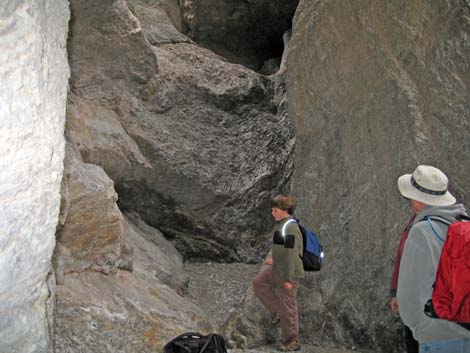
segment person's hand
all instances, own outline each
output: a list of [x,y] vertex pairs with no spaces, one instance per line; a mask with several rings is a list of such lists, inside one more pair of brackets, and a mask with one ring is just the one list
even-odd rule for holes
[[272,266],[273,264],[273,260],[270,256],[269,258],[267,258],[264,262],[265,265]]
[[392,297],[390,304],[391,310],[394,314],[398,314],[399,313],[398,306],[397,298],[396,297]]
[[289,290],[293,288],[293,284],[290,282],[284,282],[284,288],[289,289]]

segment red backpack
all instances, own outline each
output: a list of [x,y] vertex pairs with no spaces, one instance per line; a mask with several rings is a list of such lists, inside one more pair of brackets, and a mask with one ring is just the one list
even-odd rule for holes
[[[432,300],[429,300],[425,307],[425,312],[427,316],[443,319],[454,322],[470,330],[470,222],[470,218],[462,215],[458,217],[456,221],[452,223],[442,218],[435,216],[430,216],[425,218],[432,230],[434,234],[443,244],[433,290]],[[432,225],[432,221],[438,222],[448,225],[447,235],[445,240],[441,237]]]

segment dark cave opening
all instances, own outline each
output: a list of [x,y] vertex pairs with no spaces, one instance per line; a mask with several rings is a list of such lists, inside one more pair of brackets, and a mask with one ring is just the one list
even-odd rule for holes
[[183,32],[198,44],[224,57],[231,62],[243,65],[260,73],[267,75],[275,73],[279,68],[284,49],[283,35],[291,29],[294,15],[299,1],[286,1],[279,0],[251,2],[237,0],[223,1],[198,0],[189,8],[182,7],[181,12],[184,23]]

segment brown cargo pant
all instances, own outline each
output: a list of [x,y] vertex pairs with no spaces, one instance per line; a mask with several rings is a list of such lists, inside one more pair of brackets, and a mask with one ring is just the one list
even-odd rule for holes
[[[253,281],[253,285],[255,294],[270,313],[272,315],[279,312],[283,343],[285,341],[295,338],[299,339],[299,331],[298,308],[297,300],[298,280],[292,280],[293,287],[290,289],[286,289],[283,285],[284,281],[270,267],[257,274]],[[275,287],[279,288],[279,296],[276,295],[275,291]]]

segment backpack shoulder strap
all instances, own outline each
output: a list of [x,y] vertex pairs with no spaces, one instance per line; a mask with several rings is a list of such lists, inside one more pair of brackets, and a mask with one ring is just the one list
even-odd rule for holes
[[439,234],[433,225],[432,222],[433,221],[443,224],[447,227],[454,223],[450,221],[443,217],[438,216],[434,216],[430,215],[432,216],[425,216],[422,221],[426,221],[430,227],[433,233],[436,237],[441,243],[444,243],[445,239]]
[[[207,349],[212,342],[214,335],[212,334],[210,334],[206,337],[206,341],[202,348],[199,351],[199,353],[202,353],[206,351],[206,347]],[[215,347],[211,347],[209,348],[213,348]]]
[[443,217],[439,216],[434,216],[430,215],[432,216],[426,216],[422,219],[428,221],[428,220],[435,221],[439,223],[443,224],[447,226],[451,225],[453,222]]
[[299,222],[295,219],[291,219],[287,221],[286,221],[282,228],[282,229],[281,233],[284,238],[286,235],[285,233],[287,228],[290,223],[297,223]]
[[199,351],[199,353],[207,353],[211,352],[218,353],[227,353],[227,351],[225,345],[225,338],[222,336],[218,334],[209,334],[207,337],[206,343],[204,345]]
[[432,218],[427,218],[426,220],[430,227],[432,231],[438,240],[442,243],[444,243],[445,239],[442,238],[436,230],[432,224],[431,219]]

